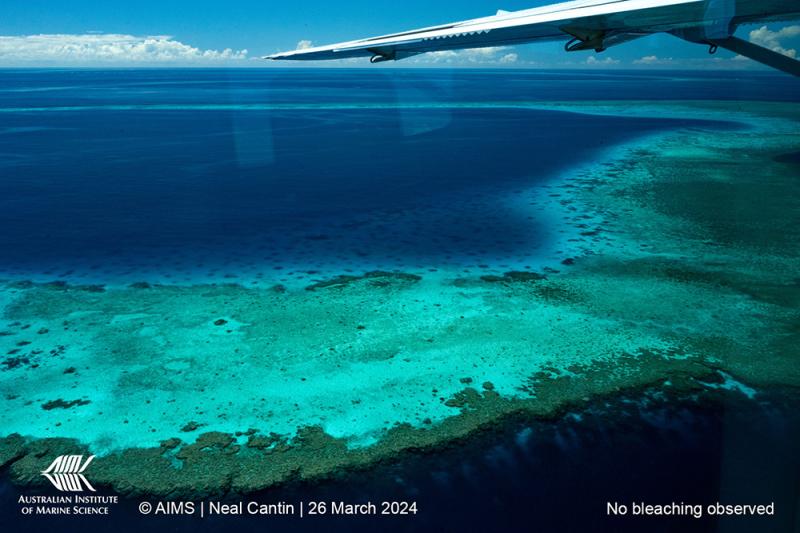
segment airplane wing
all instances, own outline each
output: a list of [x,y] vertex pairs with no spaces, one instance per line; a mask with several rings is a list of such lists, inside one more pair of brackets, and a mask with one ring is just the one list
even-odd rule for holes
[[264,58],[275,60],[321,60],[366,57],[375,63],[402,59],[428,52],[513,45],[541,41],[568,41],[565,48],[571,52],[585,50],[603,51],[610,47],[650,34],[667,32],[689,41],[708,45],[713,53],[717,47],[723,47],[800,76],[799,62],[787,58],[764,48],[754,50],[732,35],[738,25],[748,23],[800,19],[800,3],[795,0],[575,0],[570,2],[513,12],[500,11],[493,16],[429,27],[416,30],[275,54]]

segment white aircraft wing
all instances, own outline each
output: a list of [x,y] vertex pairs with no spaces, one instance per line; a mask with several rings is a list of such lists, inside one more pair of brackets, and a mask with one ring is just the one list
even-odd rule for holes
[[267,60],[320,60],[367,57],[374,63],[401,59],[428,52],[513,45],[532,42],[567,40],[566,51],[594,50],[600,52],[612,46],[654,33],[667,32],[687,40],[708,45],[713,52],[719,45],[799,76],[798,62],[764,48],[754,49],[732,35],[739,24],[800,19],[800,3],[796,0],[577,0],[569,2],[515,12],[499,12],[493,16],[325,46],[313,47],[266,56]]

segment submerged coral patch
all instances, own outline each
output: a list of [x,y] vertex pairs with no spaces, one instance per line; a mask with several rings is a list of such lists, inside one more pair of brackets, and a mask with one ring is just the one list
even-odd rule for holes
[[351,275],[340,275],[331,279],[316,282],[306,287],[306,290],[312,291],[321,289],[332,288],[343,288],[354,283],[363,282],[375,287],[386,287],[396,283],[406,284],[411,283],[416,283],[422,279],[420,276],[408,273],[396,272],[372,271],[359,276]]
[[41,405],[41,408],[45,410],[62,409],[69,409],[74,407],[79,406],[87,405],[91,403],[89,400],[79,399],[68,401],[59,398],[59,399],[47,401]]
[[545,275],[534,272],[526,272],[510,271],[512,272],[507,272],[502,276],[490,275],[481,276],[481,280],[490,283],[532,283],[547,279]]

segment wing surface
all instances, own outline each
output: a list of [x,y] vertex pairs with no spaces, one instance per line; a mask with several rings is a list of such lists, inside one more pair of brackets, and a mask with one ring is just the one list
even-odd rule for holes
[[577,0],[560,4],[514,12],[501,11],[493,16],[425,28],[393,34],[276,54],[266,58],[277,60],[319,60],[361,57],[369,57],[376,61],[401,59],[422,53],[458,49],[500,46],[542,41],[574,39],[568,50],[603,49],[647,34],[694,26],[705,17],[704,0]]
[[708,46],[711,54],[721,47],[796,76],[800,76],[800,62],[774,51],[733,37],[738,25],[795,20],[800,18],[800,0],[574,0],[568,2],[514,12],[499,11],[493,16],[318,47],[313,47],[266,56],[267,60],[320,60],[368,57],[373,63],[402,59],[423,53],[461,49],[495,47],[542,41],[566,40],[566,51],[593,50],[599,52],[646,35],[665,32],[688,41]]

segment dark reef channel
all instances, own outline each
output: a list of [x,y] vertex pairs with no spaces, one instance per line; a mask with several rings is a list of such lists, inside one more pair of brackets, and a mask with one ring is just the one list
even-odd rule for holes
[[776,162],[796,165],[800,165],[800,152],[793,152],[791,153],[787,153],[776,156],[774,159]]
[[[751,401],[738,392],[710,391],[688,398],[669,397],[662,391],[653,390],[598,400],[579,413],[570,413],[554,421],[537,421],[518,417],[428,453],[410,453],[367,470],[343,473],[320,483],[297,482],[239,498],[263,503],[348,502],[415,501],[418,509],[416,516],[394,517],[233,517],[143,517],[136,508],[145,498],[122,499],[109,517],[21,517],[17,500],[20,494],[60,494],[39,489],[21,489],[8,483],[6,471],[0,489],[0,526],[6,531],[139,531],[145,527],[152,531],[320,531],[582,531],[659,531],[792,532],[800,523],[800,453],[800,391],[793,389],[762,391]],[[751,518],[680,517],[608,517],[606,511],[607,502],[661,504],[775,504],[775,516]]]

